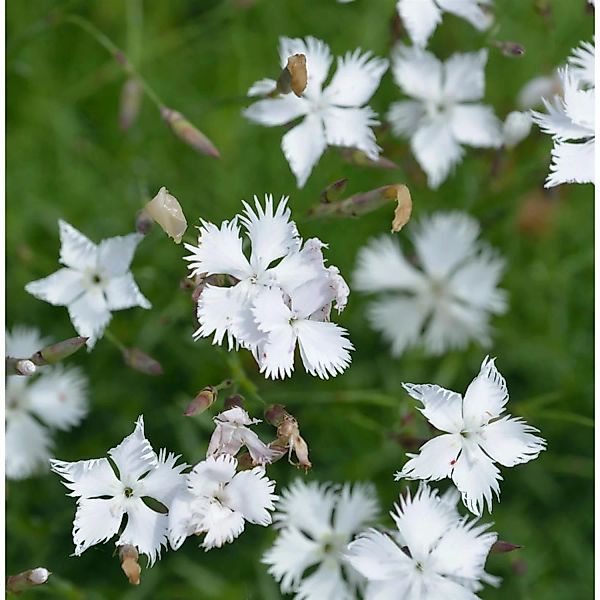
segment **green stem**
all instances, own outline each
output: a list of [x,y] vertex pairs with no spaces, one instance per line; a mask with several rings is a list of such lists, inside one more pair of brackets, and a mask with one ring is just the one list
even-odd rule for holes
[[112,343],[122,352],[125,352],[127,349],[125,345],[109,330],[107,328],[104,333],[104,336]]
[[245,371],[237,352],[229,352],[227,356],[227,362],[233,378],[247,395],[264,406],[268,403],[259,395],[257,386],[250,380]]
[[107,36],[89,21],[76,15],[68,15],[60,20],[64,23],[70,23],[78,27],[87,33],[109,52],[122,68],[127,75],[134,77],[138,80],[144,92],[160,111],[165,105],[155,91],[142,76],[123,51]]

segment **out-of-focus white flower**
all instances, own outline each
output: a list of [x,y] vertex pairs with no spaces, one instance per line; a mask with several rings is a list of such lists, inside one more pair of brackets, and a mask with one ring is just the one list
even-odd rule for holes
[[431,188],[437,188],[447,177],[454,166],[460,162],[463,156],[463,145],[478,147],[498,147],[502,144],[501,123],[490,107],[477,102],[484,97],[485,81],[484,69],[488,55],[486,50],[472,53],[455,54],[443,63],[432,54],[422,49],[398,44],[394,50],[392,57],[392,68],[395,81],[405,94],[413,99],[392,103],[386,117],[396,135],[409,138],[414,156],[428,176],[428,183]]
[[398,531],[383,533],[374,529],[368,530],[349,545],[346,558],[355,569],[368,580],[365,595],[366,600],[401,598],[405,600],[441,599],[464,600],[477,600],[476,592],[482,589],[482,582],[497,584],[498,580],[484,572],[485,561],[498,535],[488,531],[489,525],[477,525],[475,520],[467,520],[461,517],[453,506],[426,485],[421,485],[415,497],[402,497],[391,514]]
[[529,112],[512,111],[506,118],[503,124],[503,138],[504,146],[508,148],[514,147],[528,136],[531,130],[532,124],[532,119]]
[[150,566],[160,557],[161,547],[167,543],[168,516],[149,507],[144,501],[146,497],[159,502],[168,510],[175,494],[186,483],[182,471],[188,466],[184,464],[175,465],[179,457],[163,449],[156,455],[145,436],[143,419],[141,415],[136,422],[135,430],[117,446],[107,452],[116,470],[107,458],[70,462],[51,460],[52,470],[64,479],[64,485],[72,492],[68,495],[78,498],[73,530],[76,557],[80,555],[91,546],[109,540],[118,533],[124,516],[127,515],[127,523],[116,542],[117,546],[129,544],[148,557]]
[[[10,376],[6,377],[5,402],[5,419],[6,423],[5,444],[5,466],[6,476],[10,479],[24,479],[39,471],[47,469],[52,447],[51,429],[68,430],[79,424],[87,412],[87,380],[78,368],[66,368],[59,365],[54,367],[44,367],[37,370],[40,374],[32,377]],[[6,355],[16,357],[24,357],[31,356],[48,344],[49,340],[41,338],[39,331],[33,328],[15,327],[12,332],[6,332]]]
[[46,278],[31,282],[24,287],[30,294],[55,306],[66,306],[75,329],[81,336],[89,338],[87,342],[88,350],[92,349],[96,341],[101,337],[111,318],[111,312],[137,306],[148,309],[152,306],[141,293],[129,269],[136,248],[143,236],[137,233],[107,239],[96,245],[65,221],[59,220],[60,240],[61,238],[60,262],[66,266]]
[[[375,519],[378,513],[378,504],[373,486],[357,484],[352,487],[348,484],[341,487],[297,480],[283,494],[274,517],[275,525],[280,531],[273,547],[266,552],[262,559],[269,567],[269,571],[280,584],[283,593],[293,593],[296,600],[319,600],[333,597],[337,600],[350,600],[355,598],[359,577],[344,559],[343,555],[349,542]],[[310,568],[316,569],[309,574],[304,574]]]
[[397,5],[398,14],[402,19],[412,41],[416,46],[425,47],[430,37],[442,20],[443,13],[448,12],[466,20],[478,30],[483,31],[493,23],[493,17],[486,7],[492,4],[492,0],[398,0]]
[[[377,114],[366,104],[375,92],[384,73],[388,67],[388,60],[379,58],[373,58],[370,52],[363,52],[359,49],[338,58],[336,72],[328,86],[323,89],[332,61],[330,49],[324,42],[309,36],[305,40],[280,37],[279,52],[282,69],[287,63],[288,57],[297,54],[305,54],[308,73],[308,84],[301,98],[293,94],[259,100],[244,111],[244,115],[253,122],[268,126],[283,125],[302,117],[306,117],[282,137],[282,149],[297,180],[298,187],[303,188],[314,166],[328,146],[358,148],[375,161],[381,150],[377,143],[372,127],[378,125]],[[249,96],[262,95],[275,89],[276,81],[265,79],[253,84],[248,93]]]
[[246,446],[254,464],[262,464],[271,462],[279,453],[272,450],[260,440],[257,434],[247,426],[260,423],[260,419],[253,419],[243,408],[236,406],[217,415],[214,420],[216,425],[208,446],[207,455],[215,457],[225,454],[234,456],[238,453],[242,446]]
[[570,68],[566,67],[561,73],[564,90],[564,97],[555,96],[553,103],[544,99],[544,104],[548,112],[544,113],[532,111],[532,117],[542,130],[553,137],[554,142],[550,171],[544,187],[552,187],[565,183],[595,183],[594,165],[595,145],[595,88],[583,89],[580,84],[580,80],[575,77]]
[[207,550],[230,543],[244,531],[245,522],[267,526],[272,522],[270,511],[274,510],[274,502],[278,498],[274,493],[276,483],[268,478],[262,466],[236,473],[237,461],[233,456],[226,454],[216,457],[211,456],[196,465],[187,477],[187,489],[179,492],[171,506],[169,517],[169,540],[173,549],[178,549],[190,534],[205,534],[202,546]]
[[[196,338],[213,336],[213,343],[221,345],[226,335],[230,351],[234,347],[241,346],[252,351],[263,372],[274,378],[291,373],[291,366],[279,369],[271,367],[274,336],[270,331],[276,324],[272,321],[266,321],[262,312],[256,310],[258,299],[267,294],[260,302],[260,307],[265,307],[266,298],[273,303],[273,318],[291,309],[292,297],[299,297],[308,284],[319,293],[311,301],[311,313],[302,312],[303,329],[317,328],[319,332],[330,332],[329,341],[333,332],[338,334],[344,330],[328,322],[333,304],[339,312],[346,306],[349,290],[338,269],[332,266],[326,268],[322,252],[325,244],[315,238],[302,242],[287,206],[287,198],[283,198],[274,211],[272,196],[266,196],[264,210],[255,196],[255,211],[244,202],[244,214],[238,215],[231,221],[224,221],[220,227],[202,220],[197,246],[184,245],[192,254],[184,258],[190,262],[191,276],[220,274],[228,276],[230,287],[207,285],[200,295],[197,314],[200,326],[194,334]],[[304,361],[308,371],[323,378],[341,371],[347,365],[346,354],[349,342],[340,340],[338,346],[326,349],[336,351],[326,364],[318,356]],[[292,357],[296,338],[289,334],[285,341],[279,340],[282,352],[281,360]],[[251,243],[251,252],[249,260],[243,252],[238,221],[242,224]],[[265,354],[264,349],[268,344],[270,350]]]
[[411,458],[396,475],[396,479],[404,478],[436,481],[450,477],[461,494],[463,502],[470,511],[477,515],[481,514],[485,504],[491,513],[493,493],[499,500],[501,475],[495,463],[510,467],[535,459],[546,446],[545,440],[533,434],[540,432],[520,419],[507,415],[501,417],[509,398],[505,380],[495,367],[494,360],[486,357],[482,363],[480,372],[470,384],[464,396],[435,385],[402,384],[407,392],[424,406],[419,409],[435,428],[446,433],[433,438],[424,444],[417,455],[407,455]]
[[463,213],[436,213],[420,223],[412,234],[417,260],[424,271],[417,270],[404,256],[397,242],[390,235],[377,238],[359,251],[354,276],[354,289],[382,295],[368,307],[368,317],[374,329],[378,330],[391,345],[392,355],[399,356],[409,347],[422,344],[428,354],[440,354],[450,349],[465,347],[472,339],[483,345],[489,344],[489,319],[492,314],[500,314],[506,310],[505,292],[497,288],[505,262],[488,247],[478,242],[479,226],[476,220]]
[[551,97],[557,94],[562,94],[562,83],[557,69],[552,76],[542,76],[536,77],[527,82],[521,89],[517,97],[517,104],[521,110],[532,109],[542,105],[544,97]]

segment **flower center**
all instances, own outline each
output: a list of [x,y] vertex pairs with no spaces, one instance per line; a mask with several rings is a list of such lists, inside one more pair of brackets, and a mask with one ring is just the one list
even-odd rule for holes
[[134,492],[132,488],[131,487],[127,487],[124,489],[124,493],[125,497],[129,498],[132,496]]

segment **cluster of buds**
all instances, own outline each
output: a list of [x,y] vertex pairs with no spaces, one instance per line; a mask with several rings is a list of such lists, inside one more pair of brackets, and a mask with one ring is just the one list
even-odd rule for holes
[[[269,444],[269,448],[279,451],[281,457],[287,452],[290,463],[293,464],[306,471],[312,467],[309,457],[309,452],[307,443],[300,434],[298,422],[291,414],[286,411],[284,406],[280,405],[273,405],[265,410],[265,418],[273,425],[277,428],[277,439]],[[292,453],[296,455],[297,463],[292,462]]]
[[30,376],[34,374],[38,367],[57,363],[72,355],[86,344],[88,338],[84,337],[74,337],[48,346],[38,351],[30,357],[26,358],[6,357],[5,361],[6,375],[13,375]]

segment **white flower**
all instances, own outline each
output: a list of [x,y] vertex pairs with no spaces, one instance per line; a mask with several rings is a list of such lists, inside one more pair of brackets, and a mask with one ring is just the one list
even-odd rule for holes
[[274,493],[276,483],[268,478],[262,466],[236,473],[237,461],[233,456],[225,454],[216,458],[211,456],[196,465],[187,477],[187,490],[180,492],[173,502],[169,516],[169,540],[173,549],[178,549],[190,534],[205,534],[202,545],[206,551],[232,541],[244,531],[245,522],[266,526],[271,523],[270,511],[274,510],[274,502],[278,498]]
[[482,363],[480,372],[470,384],[464,396],[435,385],[402,384],[408,393],[424,405],[419,409],[432,425],[445,433],[434,438],[424,444],[417,455],[407,455],[411,458],[396,475],[396,479],[404,478],[436,481],[450,477],[461,493],[463,502],[468,509],[475,514],[481,514],[485,503],[490,513],[492,508],[492,493],[499,499],[501,475],[495,463],[510,467],[535,459],[546,446],[546,441],[535,435],[539,431],[518,418],[514,418],[510,415],[501,416],[508,401],[508,393],[505,380],[495,367],[494,360],[486,357]]
[[[283,125],[304,116],[303,121],[288,131],[282,138],[282,149],[297,179],[298,187],[303,187],[316,163],[328,146],[352,147],[361,150],[374,160],[378,157],[380,150],[371,127],[379,125],[376,113],[366,104],[375,92],[384,73],[388,67],[388,60],[373,57],[370,52],[363,53],[358,49],[338,58],[336,72],[328,86],[323,89],[332,61],[330,49],[324,42],[309,36],[305,40],[280,37],[279,51],[282,69],[286,64],[288,57],[298,53],[305,54],[308,73],[308,84],[301,98],[293,94],[259,100],[244,111],[244,115],[252,121],[266,126]],[[266,79],[255,83],[248,92],[249,97],[273,91],[276,81]]]
[[529,135],[532,125],[532,119],[529,112],[512,111],[506,118],[503,124],[503,138],[504,146],[508,148],[514,147]]
[[473,53],[455,54],[443,63],[432,54],[422,49],[397,45],[392,56],[392,66],[395,80],[404,93],[414,99],[392,103],[387,116],[395,135],[410,138],[412,151],[416,159],[427,174],[429,187],[436,188],[446,179],[454,166],[460,162],[463,156],[462,145],[477,147],[499,147],[502,143],[501,124],[490,107],[476,102],[483,98],[485,85],[484,68],[488,57],[486,49]]
[[479,226],[474,219],[463,213],[436,213],[420,223],[412,235],[417,261],[424,271],[418,270],[404,257],[399,246],[390,235],[373,240],[359,251],[354,279],[354,289],[383,295],[368,307],[368,317],[374,329],[378,330],[391,345],[392,355],[399,356],[409,347],[422,344],[428,354],[441,354],[449,349],[465,347],[472,339],[483,345],[489,344],[489,320],[491,315],[503,313],[506,307],[505,292],[497,288],[503,269],[504,261],[489,248],[478,242]]
[[[135,430],[117,446],[107,452],[111,460],[104,458],[74,462],[51,460],[52,470],[64,478],[64,485],[72,492],[68,495],[78,498],[73,530],[76,557],[80,555],[88,548],[118,535],[117,546],[128,544],[135,546],[139,552],[148,556],[150,566],[160,557],[161,547],[166,546],[168,517],[164,511],[158,512],[147,505],[144,500],[149,498],[160,503],[168,510],[174,496],[185,481],[182,471],[186,468],[185,464],[175,465],[179,457],[162,449],[157,456],[144,434],[143,416],[136,421]],[[120,530],[124,515],[128,517],[124,529]]]
[[573,75],[578,81],[581,87],[595,87],[595,43],[587,42],[581,42],[580,46],[573,49],[568,60],[568,64]]
[[[38,368],[39,375],[31,377],[11,376],[6,377],[5,404],[5,419],[6,423],[5,444],[5,472],[8,479],[24,479],[41,470],[47,469],[52,447],[52,439],[51,434],[53,429],[68,430],[79,424],[87,412],[87,381],[78,368],[65,368],[61,366]],[[22,327],[15,327],[12,332],[6,332],[6,354],[15,357],[29,357],[48,344],[49,340],[41,338],[38,330]]]
[[543,105],[543,98],[558,94],[562,94],[562,83],[557,69],[552,76],[542,76],[536,77],[527,82],[521,89],[517,97],[517,103],[521,110],[531,109]]
[[[311,300],[311,313],[302,313],[303,329],[316,328],[322,335],[327,331],[329,340],[346,331],[328,322],[332,305],[340,312],[346,305],[349,289],[336,268],[331,266],[326,269],[322,252],[325,245],[315,237],[303,243],[286,205],[287,197],[282,199],[274,212],[272,196],[266,196],[264,210],[255,196],[255,211],[244,202],[244,214],[236,216],[232,221],[224,221],[220,228],[203,220],[197,246],[185,245],[193,254],[187,257],[192,276],[220,274],[228,276],[231,287],[207,285],[200,295],[197,314],[200,326],[194,334],[196,338],[213,336],[213,343],[221,344],[227,335],[229,350],[239,345],[252,351],[263,372],[273,377],[291,373],[292,367],[289,363],[290,353],[292,361],[295,339],[289,334],[284,350],[285,368],[275,369],[271,367],[271,350],[275,335],[271,331],[280,322],[266,321],[262,312],[257,314],[256,303],[260,301],[261,310],[265,307],[266,297],[277,311],[272,318],[282,315],[294,297],[298,298],[308,283],[319,293]],[[333,353],[305,361],[308,371],[326,379],[329,374],[334,375],[347,365],[346,352],[349,342],[340,339],[333,347],[324,349],[320,353]],[[243,253],[238,220],[242,224],[251,243],[251,252],[249,260]]]
[[[369,485],[356,484],[352,487],[348,484],[341,487],[313,482],[307,483],[297,479],[283,494],[274,517],[275,526],[281,530],[273,546],[265,554],[262,561],[269,566],[269,571],[280,584],[283,593],[294,593],[296,600],[319,600],[327,598],[338,600],[350,600],[356,597],[356,590],[359,577],[345,561],[343,555],[349,542],[377,516],[378,506],[374,488]],[[315,568],[309,575],[306,571]]]
[[254,464],[264,464],[272,461],[279,453],[272,450],[260,440],[257,434],[247,426],[262,422],[258,419],[253,419],[243,408],[236,406],[217,415],[214,419],[216,426],[210,440],[207,452],[207,456],[217,457],[223,454],[234,456],[238,453],[242,446],[246,446]]
[[35,297],[57,306],[66,306],[75,329],[81,336],[89,338],[87,344],[89,351],[102,335],[111,318],[111,311],[115,311],[138,306],[148,309],[152,306],[141,293],[129,269],[136,248],[143,236],[137,233],[107,239],[96,245],[66,222],[59,220],[60,237],[61,241],[60,262],[66,266],[46,278],[34,281],[26,285],[25,289]]
[[484,571],[485,562],[491,547],[497,538],[497,534],[486,531],[490,525],[477,525],[475,520],[468,521],[460,516],[452,505],[426,485],[422,485],[414,497],[401,498],[391,515],[398,530],[385,534],[372,528],[365,532],[349,545],[346,557],[352,566],[368,580],[365,596],[365,600],[379,600],[397,598],[404,600],[476,600],[478,591],[482,589],[482,581],[495,584],[499,581]]
[[442,20],[443,13],[448,12],[466,20],[480,31],[487,29],[493,22],[492,14],[483,7],[491,4],[493,0],[397,0],[397,12],[402,19],[412,41],[416,46],[425,47],[430,37]]
[[554,102],[543,101],[548,113],[532,112],[533,119],[545,133],[552,135],[554,142],[550,171],[544,187],[552,187],[564,183],[595,183],[594,165],[595,143],[595,88],[585,89],[581,87],[583,80],[577,79],[569,68],[560,71],[564,89],[564,97],[555,96]]

